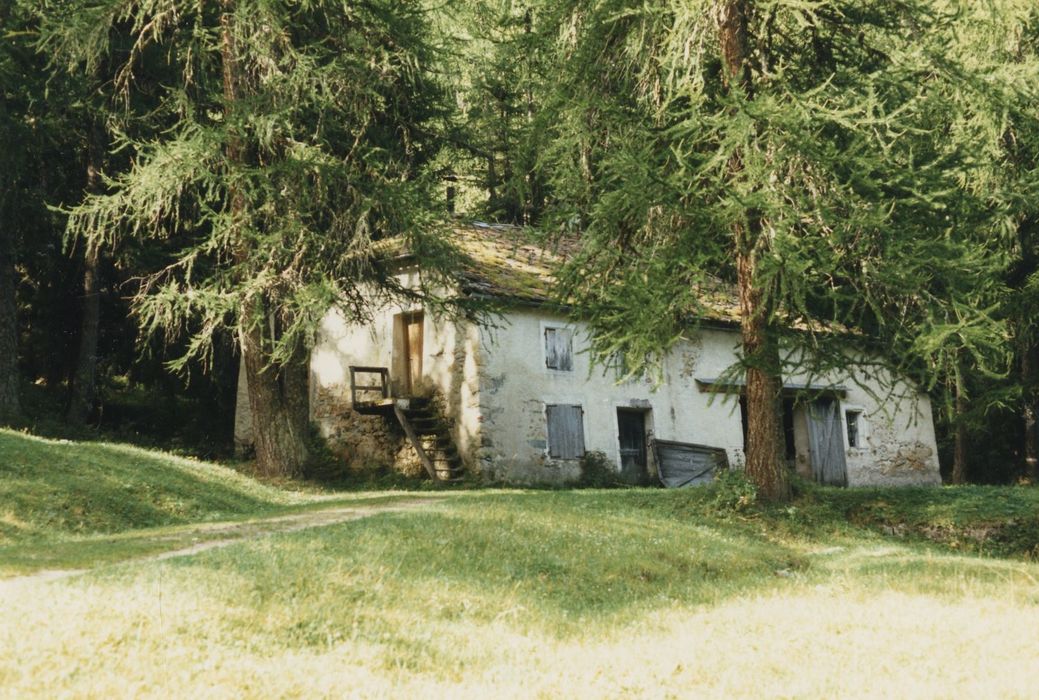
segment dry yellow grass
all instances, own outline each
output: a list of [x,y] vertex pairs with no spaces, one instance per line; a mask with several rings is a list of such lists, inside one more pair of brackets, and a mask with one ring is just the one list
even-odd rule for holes
[[159,566],[129,580],[50,584],[44,589],[8,589],[1,594],[4,613],[0,681],[6,697],[388,697],[889,697],[894,698],[1035,697],[1039,682],[1039,589],[1025,577],[1009,583],[1015,591],[1005,598],[968,593],[946,597],[890,591],[881,593],[847,586],[790,584],[764,595],[738,598],[714,607],[662,609],[606,634],[564,639],[515,626],[514,618],[524,612],[503,610],[500,620],[481,625],[465,619],[421,623],[422,609],[406,610],[416,627],[415,644],[441,645],[456,660],[435,671],[412,669],[378,641],[348,638],[306,647],[289,647],[243,633],[236,623],[250,619],[248,596],[237,610],[207,591],[236,584],[233,574],[210,574],[191,586]]

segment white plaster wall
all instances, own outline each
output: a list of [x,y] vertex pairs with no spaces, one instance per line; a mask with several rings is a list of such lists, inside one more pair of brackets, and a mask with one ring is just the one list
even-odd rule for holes
[[[811,377],[812,384],[829,384],[845,387],[848,391],[840,400],[842,437],[845,448],[849,486],[941,485],[930,397],[903,381],[894,381],[888,372],[874,370],[868,373],[854,366],[848,373]],[[861,410],[860,429],[860,447],[848,447],[847,424],[843,417],[847,410]],[[810,475],[812,469],[805,463],[809,452],[807,444],[798,444],[798,470]],[[787,377],[788,382],[807,383],[808,376]]]
[[[461,455],[471,455],[479,447],[480,425],[478,418],[478,355],[479,331],[474,325],[425,312],[423,327],[423,388],[427,393],[435,389],[445,401],[445,413],[454,421],[454,436]],[[374,314],[371,323],[362,326],[349,324],[338,310],[332,309],[322,321],[311,356],[311,397],[322,391],[343,396],[345,409],[349,411],[350,391],[350,365],[390,368],[392,381],[394,330],[394,317],[399,313],[424,310],[417,306],[403,306],[386,304]],[[330,418],[318,417],[318,428],[327,439],[335,420]],[[367,374],[362,381],[367,384],[376,377]]]
[[734,359],[735,334],[718,331],[705,331],[693,342],[681,342],[664,364],[664,381],[656,391],[647,379],[617,384],[614,370],[597,367],[590,372],[585,325],[570,322],[575,331],[573,372],[546,369],[544,354],[544,326],[568,324],[565,318],[535,309],[519,309],[509,313],[503,327],[481,329],[482,345],[480,411],[484,426],[483,468],[495,477],[515,481],[565,481],[579,477],[577,460],[550,460],[547,455],[547,433],[544,404],[581,404],[584,410],[584,435],[586,450],[603,452],[612,464],[620,466],[617,415],[618,407],[650,409],[647,427],[657,439],[699,443],[726,449],[731,462],[742,463],[742,430],[738,406],[733,400],[699,391],[694,381],[696,376],[718,376]]
[[[928,396],[903,382],[893,383],[872,381],[866,382],[878,396],[872,396],[857,384],[849,384],[849,392],[841,408],[863,408],[864,414],[860,427],[862,448],[846,448],[849,486],[888,485],[940,485],[941,481],[931,405]],[[846,423],[842,422],[845,444],[848,444]]]
[[[481,328],[479,416],[484,430],[480,455],[483,470],[494,477],[519,482],[561,482],[579,477],[577,460],[551,460],[547,454],[546,404],[580,404],[583,408],[585,449],[604,452],[611,464],[620,464],[616,408],[622,407],[650,408],[648,427],[657,439],[697,443],[726,449],[731,464],[743,463],[743,439],[740,412],[734,397],[706,392],[696,385],[695,378],[717,378],[736,361],[739,336],[733,331],[703,329],[694,339],[681,341],[663,364],[663,382],[656,390],[647,379],[617,384],[615,372],[598,367],[590,372],[585,325],[536,309],[518,309],[509,313],[499,328]],[[812,384],[835,384],[848,388],[840,408],[861,408],[863,447],[846,449],[849,485],[924,485],[940,483],[932,417],[928,398],[903,383],[895,386],[857,373],[858,383],[850,376],[812,377]],[[545,368],[544,331],[546,325],[568,325],[575,330],[573,372]],[[800,462],[808,458],[807,430],[802,411],[795,421],[795,439]],[[804,382],[805,378],[788,377],[788,382]],[[847,446],[846,425],[841,426]]]
[[[448,414],[455,422],[456,443],[468,466],[490,477],[517,482],[563,482],[579,478],[578,460],[549,460],[544,409],[545,404],[580,404],[584,410],[585,449],[603,452],[612,465],[620,462],[616,411],[620,406],[649,409],[647,427],[657,439],[697,443],[726,449],[731,464],[743,464],[741,414],[734,398],[702,391],[694,379],[719,377],[736,359],[738,333],[720,330],[703,330],[694,339],[680,342],[664,364],[662,385],[655,389],[648,379],[617,384],[615,371],[598,367],[590,371],[585,326],[536,308],[516,308],[488,327],[424,315],[423,371],[428,384],[444,397]],[[838,384],[848,388],[841,406],[863,410],[863,448],[847,448],[849,486],[940,484],[930,403],[926,396],[903,384],[894,395],[880,381],[858,377],[880,396],[879,400],[848,377],[813,378],[811,382]],[[349,398],[349,365],[392,366],[394,314],[420,309],[386,305],[367,326],[351,326],[334,310],[324,318],[311,359],[313,397],[319,389]],[[544,329],[547,325],[568,325],[574,329],[574,371],[564,372],[545,368]],[[802,415],[796,429],[799,470],[806,471],[807,441]],[[327,438],[333,422],[323,416],[317,423]],[[805,381],[791,376],[788,381]]]

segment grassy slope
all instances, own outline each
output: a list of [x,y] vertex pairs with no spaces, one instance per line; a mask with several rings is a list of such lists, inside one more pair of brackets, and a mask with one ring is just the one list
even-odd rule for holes
[[0,624],[0,685],[18,694],[274,696],[521,697],[599,696],[798,697],[1030,697],[1039,683],[1039,655],[1033,642],[1039,622],[1039,565],[1030,561],[965,555],[924,539],[937,524],[954,523],[962,531],[1036,518],[1037,495],[1026,489],[843,492],[813,489],[792,506],[736,515],[715,510],[709,490],[682,491],[487,492],[461,495],[428,511],[389,515],[317,530],[278,536],[171,562],[124,565],[53,585],[48,606],[40,606],[38,586],[6,591],[7,622]]
[[[0,582],[0,688],[14,696],[343,696],[689,696],[800,696],[1029,697],[1039,685],[1039,655],[1033,642],[1039,623],[1039,566],[1033,560],[1039,541],[1039,488],[971,488],[904,490],[835,490],[808,487],[792,505],[735,513],[716,507],[729,493],[706,490],[467,492],[425,511],[389,515],[305,532],[273,536],[169,562],[132,562],[52,584]],[[0,569],[28,570],[52,563],[82,565],[166,548],[186,522],[260,515],[312,502],[318,497],[268,487],[220,467],[123,446],[54,442],[0,430],[0,534]]]
[[0,545],[34,539],[53,539],[68,535],[94,533],[113,533],[125,530],[265,513],[283,506],[305,502],[308,496],[264,485],[227,468],[124,445],[47,440],[7,430],[0,430]]

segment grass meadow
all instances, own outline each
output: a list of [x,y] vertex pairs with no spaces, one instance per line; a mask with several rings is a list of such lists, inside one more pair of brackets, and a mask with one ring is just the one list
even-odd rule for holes
[[[779,508],[731,508],[722,490],[471,491],[446,494],[422,507],[304,531],[264,536],[195,555],[163,561],[101,559],[91,572],[49,582],[31,578],[0,579],[0,694],[4,697],[475,697],[958,697],[1035,697],[1039,681],[1039,565],[1035,560],[1039,496],[1027,488],[842,491],[804,487],[793,504]],[[9,489],[0,496],[0,512],[15,512],[35,530],[12,547],[46,550],[70,542],[86,545],[126,535],[147,540],[150,529],[96,530],[14,509]],[[233,513],[242,518],[282,508],[315,507],[308,499],[328,498],[242,482],[232,490],[253,493],[258,500]],[[187,518],[228,517],[225,501],[209,510],[200,502]],[[246,479],[205,464],[207,478]],[[352,498],[394,499],[399,493],[370,493]],[[184,526],[160,517],[156,532]]]

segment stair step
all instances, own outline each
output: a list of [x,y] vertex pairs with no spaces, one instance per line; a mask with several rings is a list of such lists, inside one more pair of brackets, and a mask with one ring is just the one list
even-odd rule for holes
[[412,398],[406,408],[402,405],[397,409],[397,415],[415,446],[420,452],[427,468],[435,477],[436,481],[449,483],[461,481],[465,474],[465,468],[451,434],[454,422],[441,416],[435,407],[430,404],[428,399],[421,401]]

